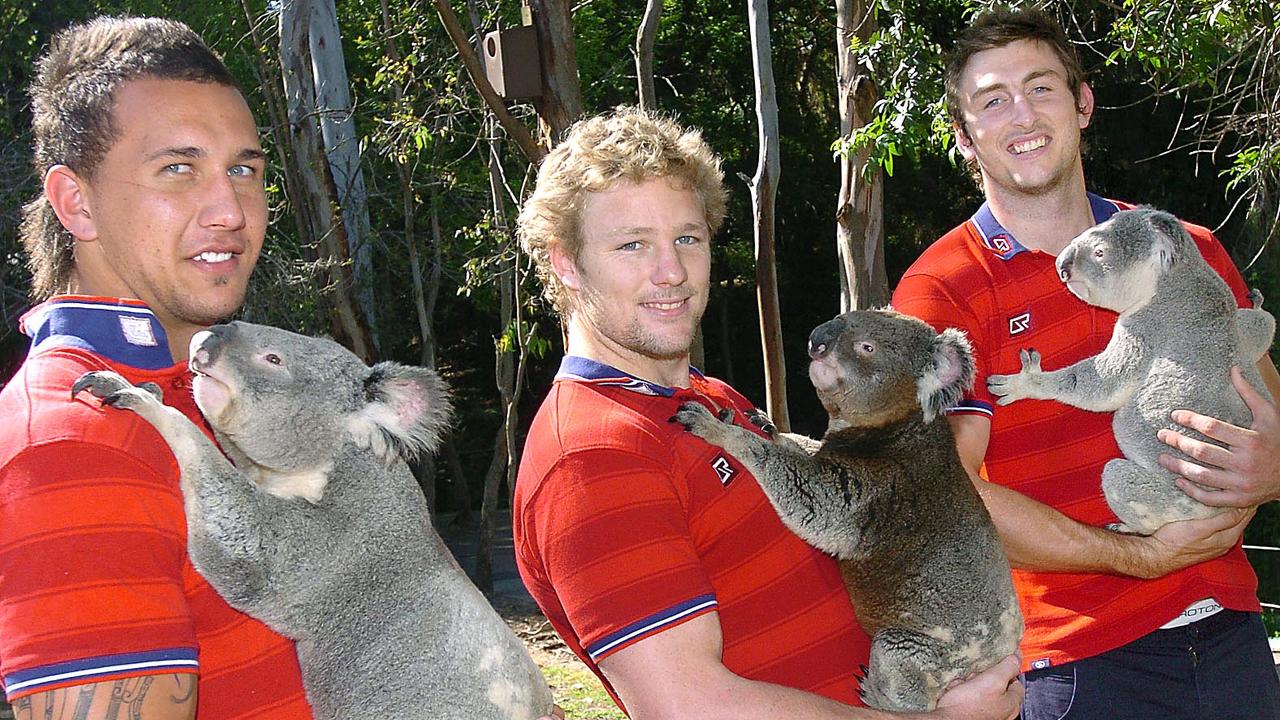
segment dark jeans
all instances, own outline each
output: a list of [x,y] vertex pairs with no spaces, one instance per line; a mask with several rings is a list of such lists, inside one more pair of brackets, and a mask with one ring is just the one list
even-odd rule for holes
[[1280,687],[1260,614],[1223,610],[1215,615],[1183,627],[1155,631],[1131,643],[1098,656],[1025,674],[1025,697],[1021,720],[1280,720]]

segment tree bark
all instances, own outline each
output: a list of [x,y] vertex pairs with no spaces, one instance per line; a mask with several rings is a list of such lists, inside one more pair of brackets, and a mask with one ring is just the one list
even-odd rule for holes
[[634,54],[636,65],[639,105],[642,110],[652,111],[657,109],[653,72],[655,40],[660,21],[662,9],[662,0],[647,0],[642,22],[637,32]]
[[550,148],[559,143],[570,125],[583,115],[583,106],[577,67],[571,4],[569,0],[529,0],[538,39],[543,83],[543,94],[533,102],[539,116],[544,146]]
[[343,219],[337,210],[340,200],[317,119],[316,81],[310,45],[311,0],[291,0],[283,5],[279,19],[281,68],[286,96],[291,153],[300,183],[298,198],[304,200],[296,209],[305,215],[306,236],[316,238],[320,255],[329,275],[326,293],[331,306],[332,329],[335,339],[367,362],[373,360],[374,352],[368,329],[351,291],[353,284]]
[[[865,174],[870,150],[862,150],[853,155],[843,154],[839,157],[841,183],[836,212],[836,244],[840,270],[840,312],[885,305],[889,300],[889,287],[884,257],[883,172],[877,169],[868,181]],[[837,83],[839,95],[840,135],[845,138],[871,120],[878,92],[871,78],[856,64],[851,45],[852,38],[867,40],[876,29],[872,0],[837,0]]]
[[308,37],[314,75],[316,108],[326,155],[336,189],[348,253],[351,260],[351,279],[354,293],[373,347],[377,348],[376,320],[373,271],[373,239],[367,204],[367,194],[361,168],[359,141],[356,133],[349,87],[334,0],[310,0],[311,16]]
[[509,113],[502,99],[495,90],[485,74],[476,52],[471,46],[448,0],[433,0],[439,16],[474,86],[507,133],[531,162],[536,165],[546,155],[546,149],[538,144],[523,124]]
[[764,359],[767,412],[778,429],[785,432],[790,429],[787,405],[785,367],[777,286],[774,232],[774,212],[777,184],[780,173],[779,136],[776,89],[772,68],[768,0],[749,0],[749,21],[756,92],[756,108],[759,134],[759,157],[756,173],[750,182],[754,212],[757,298],[760,316],[762,347]]

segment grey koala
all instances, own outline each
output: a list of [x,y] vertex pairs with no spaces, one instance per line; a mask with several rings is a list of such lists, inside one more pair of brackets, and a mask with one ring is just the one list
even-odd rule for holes
[[1238,309],[1228,286],[1203,258],[1192,238],[1174,215],[1148,208],[1123,211],[1078,236],[1059,255],[1055,265],[1068,290],[1087,303],[1120,313],[1108,346],[1097,355],[1056,371],[1042,371],[1040,354],[1033,350],[1021,351],[1022,370],[1016,375],[989,375],[988,387],[1002,406],[1025,398],[1054,400],[1095,412],[1114,411],[1113,432],[1124,457],[1107,462],[1100,481],[1109,507],[1121,521],[1110,528],[1123,533],[1150,534],[1169,521],[1210,517],[1224,510],[1201,504],[1178,489],[1172,473],[1157,464],[1160,453],[1178,453],[1156,437],[1160,427],[1212,442],[1198,432],[1173,423],[1169,414],[1176,409],[1190,409],[1241,426],[1249,426],[1253,416],[1230,382],[1230,367],[1239,365],[1250,385],[1269,398],[1256,364],[1272,344],[1276,319],[1261,309],[1261,294],[1253,293],[1255,309]]
[[991,519],[958,456],[949,422],[935,419],[973,384],[974,368],[970,347],[962,332],[949,329],[938,335],[925,322],[887,310],[849,312],[817,327],[809,338],[810,378],[831,419],[823,440],[776,432],[761,413],[749,419],[770,434],[769,440],[732,423],[732,416],[718,420],[699,402],[684,403],[674,419],[698,436],[734,455],[756,478],[785,524],[806,542],[837,557],[859,621],[874,641],[861,688],[864,701],[874,708],[901,711],[931,711],[950,682],[992,666],[1017,650],[1023,627],[1007,561]]
[[73,395],[86,388],[106,404],[135,411],[154,426],[170,446],[180,466],[190,554],[194,566],[229,603],[295,641],[307,696],[317,719],[382,718],[530,720],[552,713],[552,695],[520,642],[465,575],[433,529],[424,498],[402,457],[434,448],[451,412],[444,383],[430,370],[384,362],[370,368],[335,342],[235,321],[197,334],[191,341],[195,399],[232,463],[180,412],[161,403],[155,386],[134,387],[114,372],[87,373],[74,384]]

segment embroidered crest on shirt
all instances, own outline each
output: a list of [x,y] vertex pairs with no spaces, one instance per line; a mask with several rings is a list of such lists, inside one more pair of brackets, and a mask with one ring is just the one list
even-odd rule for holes
[[738,474],[738,470],[734,467],[726,456],[721,454],[714,459],[711,464],[723,486],[727,487]]
[[1033,661],[1032,660],[1031,667],[1034,670],[1041,670],[1049,668],[1051,666],[1051,662],[1048,658],[1044,658]]
[[129,344],[152,347],[158,344],[149,318],[123,315],[118,316],[124,338]]
[[998,234],[991,237],[990,240],[991,246],[1001,254],[1009,253],[1012,248],[1009,237],[1003,234]]
[[1018,335],[1026,331],[1030,328],[1031,317],[1029,312],[1018,315],[1009,318],[1009,332],[1011,336]]

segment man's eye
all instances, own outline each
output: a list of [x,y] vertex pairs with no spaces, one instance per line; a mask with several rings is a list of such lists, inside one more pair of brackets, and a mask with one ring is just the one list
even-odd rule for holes
[[693,245],[701,242],[701,237],[690,235],[682,235],[676,239],[676,244],[685,245]]
[[992,98],[984,104],[984,109],[989,109],[993,108],[1002,103],[1002,98]]
[[619,250],[630,251],[637,250],[641,248],[641,243],[638,241],[633,241],[622,244],[618,248]]
[[190,165],[186,163],[173,163],[168,165],[164,166],[163,171],[168,173],[181,174],[189,173],[192,171]]
[[257,173],[256,168],[246,165],[237,165],[228,169],[228,175],[240,177],[254,177]]

